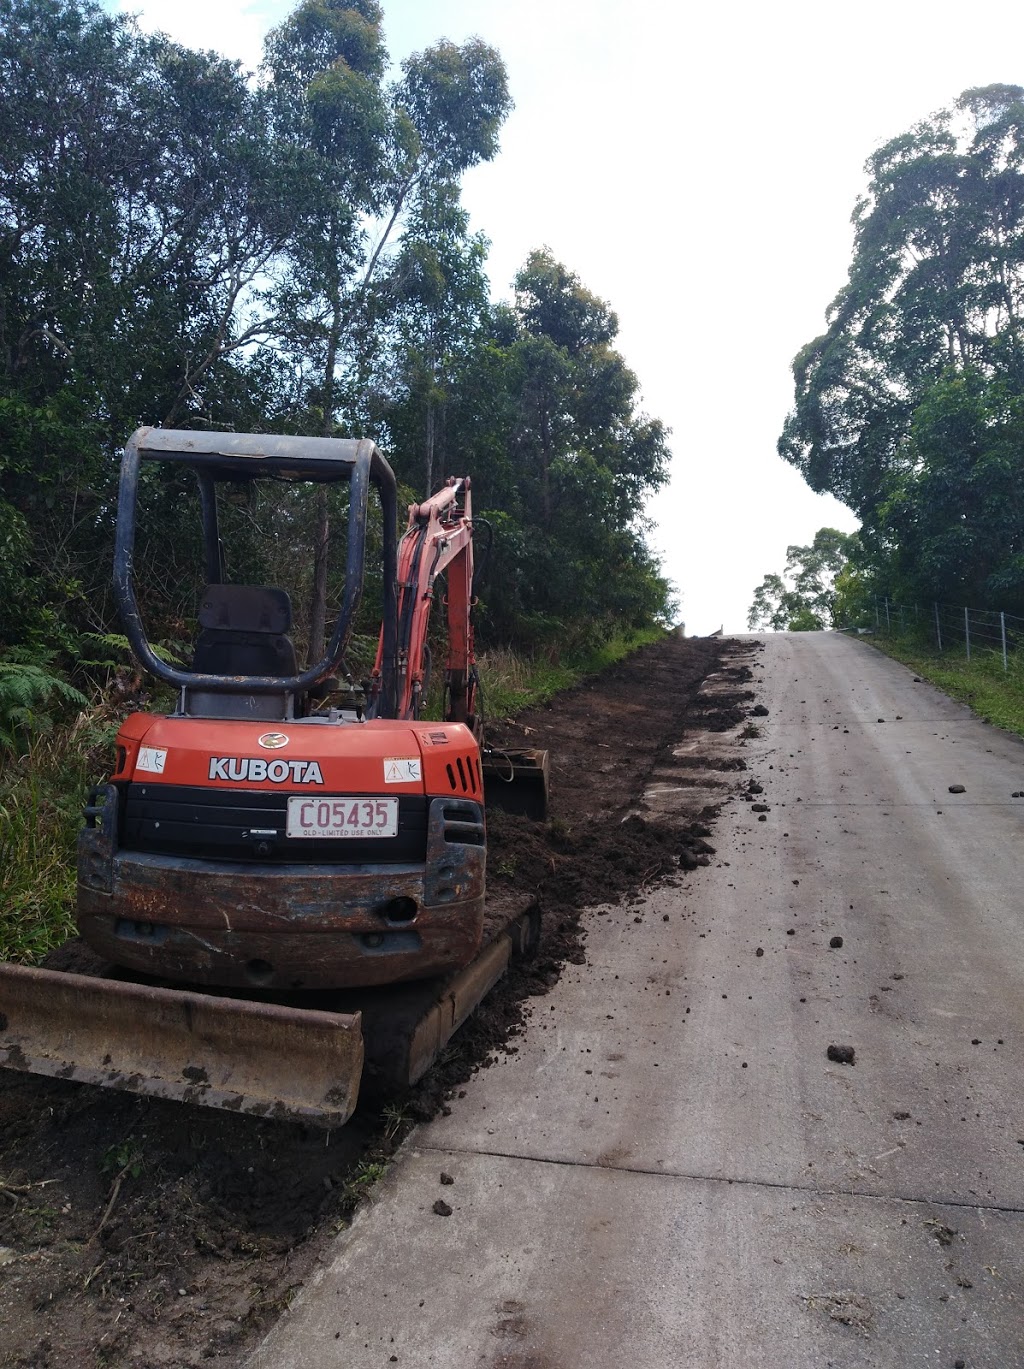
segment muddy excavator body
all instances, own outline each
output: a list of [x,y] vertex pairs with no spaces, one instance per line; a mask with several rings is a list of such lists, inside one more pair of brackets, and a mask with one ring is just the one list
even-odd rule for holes
[[[215,1106],[339,1125],[354,1108],[363,1061],[362,1017],[388,1026],[388,1016],[407,1021],[404,1044],[375,1051],[378,1069],[388,1074],[388,1051],[401,1058],[394,1077],[410,1083],[501,971],[513,949],[530,938],[527,922],[504,928],[483,947],[485,886],[484,786],[473,640],[473,531],[470,480],[461,478],[409,512],[408,528],[398,544],[396,479],[372,442],[142,428],[126,444],[120,480],[113,584],[126,633],[138,662],[176,691],[175,709],[162,714],[133,713],[118,732],[114,773],[90,794],[78,845],[78,926],[82,938],[113,972],[94,976],[0,966],[0,1064]],[[261,480],[349,485],[344,595],[324,655],[303,669],[296,664],[289,595],[278,587],[228,582],[218,519],[224,489]],[[206,579],[191,665],[171,665],[146,638],[133,584],[140,471],[148,461],[190,466],[198,482]],[[382,615],[375,666],[361,688],[349,676],[345,657],[364,586],[370,495],[379,499]],[[444,718],[432,723],[420,718],[430,660],[426,639],[436,580],[442,575],[447,624]],[[535,813],[538,773],[546,793],[546,757],[525,763]]]

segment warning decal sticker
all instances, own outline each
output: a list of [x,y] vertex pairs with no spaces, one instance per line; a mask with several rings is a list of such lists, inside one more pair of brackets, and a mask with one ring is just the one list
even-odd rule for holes
[[167,754],[167,750],[142,746],[139,751],[136,766],[136,770],[158,773],[164,773]]
[[383,760],[384,782],[388,784],[420,782],[422,778],[421,761],[419,757],[390,757]]

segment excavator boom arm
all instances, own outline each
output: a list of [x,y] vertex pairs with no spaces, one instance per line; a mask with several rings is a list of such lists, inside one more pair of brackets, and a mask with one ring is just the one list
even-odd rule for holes
[[[446,670],[447,702],[444,721],[473,724],[475,713],[475,659],[472,620],[473,594],[473,564],[471,486],[469,478],[452,478],[443,489],[423,503],[410,505],[408,526],[398,549],[398,718],[417,717],[425,682],[428,630],[437,577],[444,573],[447,579],[446,606],[448,635]],[[374,676],[376,686],[383,660],[383,631]]]

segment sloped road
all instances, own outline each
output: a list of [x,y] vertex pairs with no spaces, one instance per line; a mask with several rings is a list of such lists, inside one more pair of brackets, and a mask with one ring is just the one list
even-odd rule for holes
[[[1021,873],[1024,749],[862,643],[830,634],[770,636],[754,659],[760,735],[682,741],[674,770],[652,777],[647,803],[658,812],[693,800],[694,784],[719,785],[729,756],[745,758],[744,789],[724,805],[712,867],[592,917],[587,966],[570,967],[550,996],[537,1000],[519,1051],[476,1075],[446,1117],[415,1133],[374,1201],[339,1240],[328,1263],[250,1362],[261,1369],[351,1369],[392,1364],[459,1369],[588,1369],[779,1366],[1010,1369],[1024,1365],[1024,914]],[[853,1047],[853,1065],[828,1060],[828,1046]]]

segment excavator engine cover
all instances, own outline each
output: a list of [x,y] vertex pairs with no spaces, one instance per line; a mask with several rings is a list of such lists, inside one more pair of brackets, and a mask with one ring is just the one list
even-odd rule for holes
[[479,749],[465,725],[314,717],[268,727],[259,721],[133,714],[118,737],[118,764],[110,783],[95,790],[79,845],[78,925],[82,936],[102,957],[133,971],[187,983],[264,990],[363,987],[449,973],[468,964],[480,946],[484,914],[485,834]]

